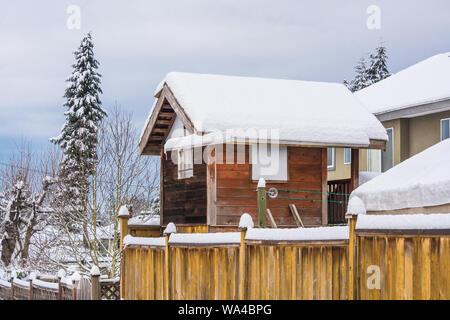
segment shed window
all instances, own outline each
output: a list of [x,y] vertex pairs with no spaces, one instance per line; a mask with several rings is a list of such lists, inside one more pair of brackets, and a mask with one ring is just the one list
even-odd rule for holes
[[344,151],[344,164],[350,164],[351,162],[351,148],[345,148]]
[[182,179],[189,178],[193,176],[193,149],[179,149],[178,152],[177,166],[178,168],[178,179]]
[[288,181],[288,167],[287,146],[268,145],[259,144],[257,145],[251,145],[250,159],[252,166],[252,180],[258,180],[261,176],[267,181]]
[[444,140],[450,137],[450,118],[446,118],[448,119],[442,119],[441,122],[441,140]]
[[335,148],[327,148],[327,166],[328,170],[335,170]]

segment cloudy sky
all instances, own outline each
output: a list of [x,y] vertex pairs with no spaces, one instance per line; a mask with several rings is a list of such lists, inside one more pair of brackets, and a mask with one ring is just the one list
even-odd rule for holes
[[[152,104],[154,88],[168,71],[179,71],[341,82],[345,78],[352,78],[354,65],[360,57],[373,50],[382,39],[388,49],[390,71],[395,72],[432,55],[450,51],[449,1],[398,1],[363,0],[345,1],[229,0],[153,1],[70,0],[10,1],[0,0],[0,159],[5,159],[18,141],[24,138],[31,139],[36,149],[48,146],[48,138],[57,134],[64,121],[63,96],[66,77],[70,74],[74,51],[85,33],[92,31],[95,43],[95,53],[101,64],[100,72],[103,76],[103,103],[106,110],[116,102],[133,113],[136,126],[141,128]],[[80,7],[81,29],[68,29],[66,25],[69,15],[66,10],[71,4]],[[366,23],[369,16],[366,11],[371,4],[380,7],[380,29],[369,29]]]

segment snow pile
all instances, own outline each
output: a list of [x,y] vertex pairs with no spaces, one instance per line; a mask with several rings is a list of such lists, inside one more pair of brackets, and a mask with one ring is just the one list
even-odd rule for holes
[[362,171],[360,172],[359,173],[359,185],[361,185],[371,180],[381,174],[381,172],[374,172],[366,171]]
[[165,78],[156,89],[156,96],[158,96],[165,82],[192,122],[197,131],[208,133],[216,131],[224,132],[230,129],[278,129],[280,142],[304,145],[320,145],[369,146],[369,139],[387,140],[387,135],[383,126],[371,113],[366,110],[347,88],[343,84],[319,82],[245,77],[171,72]]
[[128,222],[128,225],[139,226],[160,226],[160,216],[158,215],[151,215],[153,216],[147,215],[142,215],[131,218]]
[[100,271],[98,267],[99,266],[93,265],[90,271],[90,275],[93,276],[100,276]]
[[171,222],[171,223],[168,224],[165,229],[163,233],[164,234],[169,234],[176,233],[176,228],[175,224]]
[[57,277],[60,279],[64,278],[66,275],[66,273],[64,269],[60,269],[57,274]]
[[260,177],[257,185],[257,188],[264,188],[266,187],[266,183],[264,178],[262,176],[261,179]]
[[380,114],[391,111],[397,110],[411,106],[434,102],[450,98],[450,52],[433,56],[401,71],[383,80],[355,93],[355,95],[373,114]]
[[76,271],[72,274],[71,279],[72,281],[79,282],[81,280],[81,276],[78,271]]
[[366,214],[366,209],[364,203],[359,197],[355,196],[351,196],[349,201],[346,214],[353,215],[362,215]]
[[252,218],[250,214],[246,213],[245,213],[241,215],[239,223],[239,228],[242,229],[249,229],[254,227],[254,223]]
[[446,139],[395,166],[389,170],[366,183],[360,186],[352,192],[352,196],[358,196],[364,203],[367,211],[373,211],[392,210],[408,208],[441,205],[450,203],[450,171],[449,167],[450,151],[450,139]]
[[222,233],[205,233],[185,234],[181,233],[175,234],[177,233],[171,235],[168,243],[172,245],[177,244],[203,244],[207,245],[220,244],[240,244],[241,237],[240,232],[224,232]]
[[126,217],[128,216],[129,218],[130,214],[129,211],[126,205],[122,205],[119,210],[118,217]]
[[356,225],[356,229],[364,230],[383,229],[396,230],[413,229],[450,229],[450,214],[404,214],[402,215],[369,215],[359,216]]
[[333,227],[325,227],[303,228],[281,229],[266,228],[256,229],[249,229],[246,234],[245,240],[257,240],[280,241],[309,241],[332,240],[345,240],[349,239],[349,233],[348,226],[335,226]]
[[130,235],[126,235],[123,241],[125,247],[126,246],[134,245],[151,246],[165,246],[165,238],[163,237],[134,237]]

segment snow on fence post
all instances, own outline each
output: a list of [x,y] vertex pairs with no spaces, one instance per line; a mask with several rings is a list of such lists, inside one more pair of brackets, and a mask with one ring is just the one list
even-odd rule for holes
[[169,243],[168,245],[170,235],[173,233],[176,233],[176,228],[175,224],[171,222],[166,227],[166,228],[163,233],[165,238],[165,260],[164,281],[164,296],[165,300],[169,300],[170,299],[169,294],[169,289],[170,273],[169,275],[170,267],[170,258]]
[[258,183],[257,188],[257,192],[258,214],[258,227],[263,228],[267,227],[266,226],[266,213],[267,209],[266,196],[266,184],[264,178],[260,177]]
[[239,230],[241,234],[239,254],[239,293],[238,300],[244,300],[245,289],[245,242],[244,242],[247,229],[254,227],[253,221],[251,217],[248,213],[244,213],[240,219],[239,226]]
[[122,252],[123,248],[123,241],[124,237],[128,234],[128,221],[131,215],[131,207],[129,211],[126,205],[122,205],[119,210],[119,214],[118,215],[120,222],[120,249]]
[[64,269],[60,269],[57,274],[58,284],[58,293],[57,298],[58,300],[62,300],[62,292],[61,279],[65,276],[65,272]]
[[98,267],[94,265],[92,267],[90,271],[91,281],[91,300],[101,300],[101,296],[100,277],[100,271]]
[[76,271],[72,274],[71,278],[72,282],[72,300],[77,300],[77,288],[79,283],[81,279],[81,278],[80,274]]

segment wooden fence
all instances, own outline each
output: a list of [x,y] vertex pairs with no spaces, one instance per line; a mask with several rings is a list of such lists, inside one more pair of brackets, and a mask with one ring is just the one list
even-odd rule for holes
[[[291,229],[251,229],[263,231],[272,230],[274,235],[281,235],[281,238],[257,238],[237,232],[225,233],[234,241],[202,241],[208,237],[222,237],[214,234],[174,234],[161,238],[135,238],[122,251],[121,271],[123,286],[122,297],[126,299],[385,299],[450,299],[450,229],[376,229],[368,230],[357,227],[356,216],[351,216],[348,227],[324,227],[331,231],[325,237],[299,241],[283,235],[303,229],[307,233],[319,228]],[[330,237],[334,228],[345,228],[348,232],[348,239]],[[384,216],[377,215],[381,220]]]
[[[119,278],[115,279],[101,279],[95,282],[86,277],[82,277],[80,281],[76,282],[65,279],[57,279],[53,281],[49,279],[46,281],[39,279],[32,279],[26,281],[14,278],[9,282],[0,279],[0,300],[98,300],[102,299],[111,300],[116,300],[120,299]],[[98,289],[93,291],[99,294],[94,296],[91,291],[91,283],[98,284]]]
[[[347,299],[347,253],[348,239],[335,239],[319,241],[298,241],[282,240],[276,241],[244,240],[245,231],[219,234],[173,234],[171,238],[143,239],[135,238],[127,242],[122,255],[122,278],[123,288],[122,297],[126,299],[298,299]],[[210,241],[206,239],[225,236],[225,240]]]

